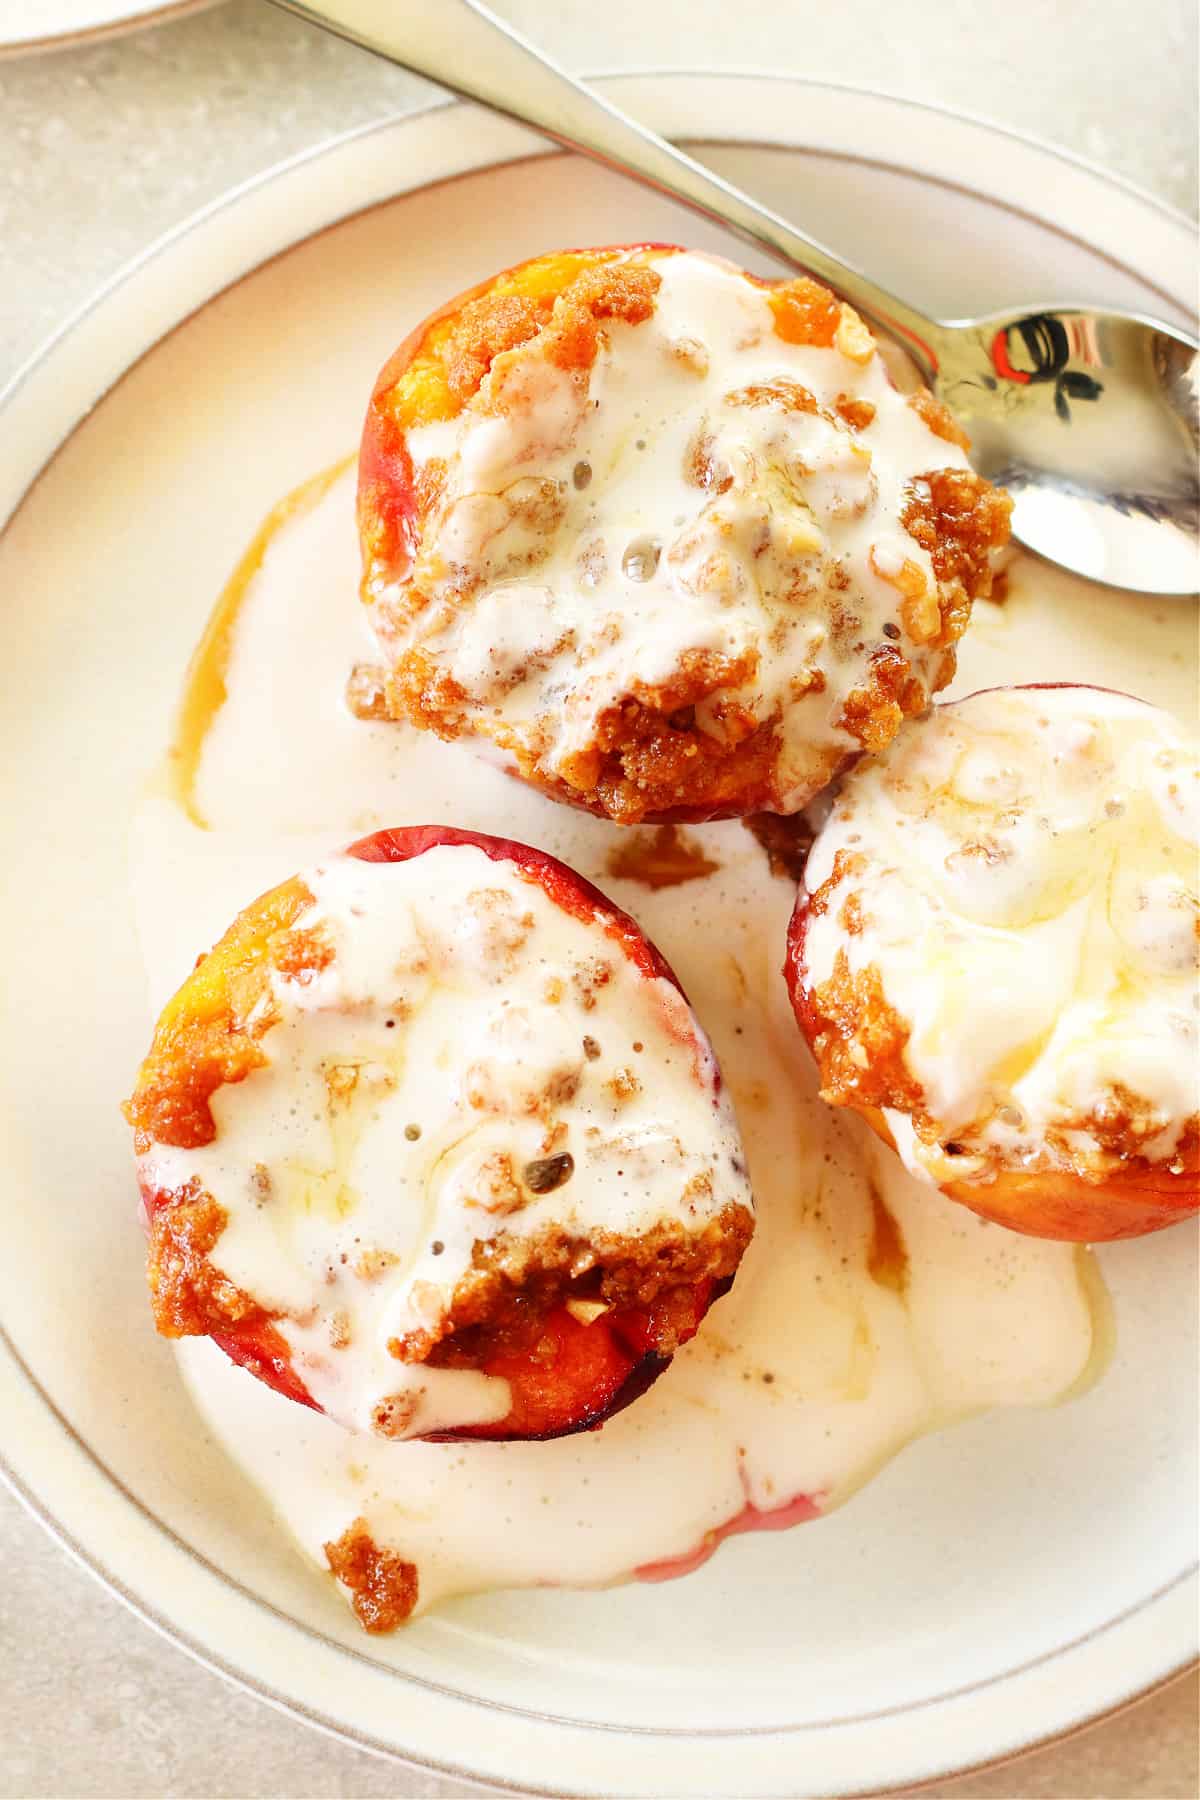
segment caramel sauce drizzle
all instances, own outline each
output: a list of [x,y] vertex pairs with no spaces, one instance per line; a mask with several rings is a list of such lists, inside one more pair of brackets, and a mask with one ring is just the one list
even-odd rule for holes
[[196,801],[196,783],[204,747],[210,729],[227,696],[226,677],[238,620],[244,601],[276,534],[295,516],[314,507],[354,460],[347,456],[291,491],[268,512],[222,591],[188,665],[167,755],[167,774],[170,794],[194,825],[210,829]]

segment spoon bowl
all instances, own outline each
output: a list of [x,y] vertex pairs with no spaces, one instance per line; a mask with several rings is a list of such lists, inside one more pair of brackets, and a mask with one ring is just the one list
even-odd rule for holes
[[931,384],[972,436],[972,462],[983,475],[1008,489],[1014,498],[1013,533],[1030,548],[1090,578],[1135,591],[1190,593],[1196,591],[1198,514],[1196,464],[1198,369],[1195,346],[1154,320],[1082,307],[1046,308],[947,325]]

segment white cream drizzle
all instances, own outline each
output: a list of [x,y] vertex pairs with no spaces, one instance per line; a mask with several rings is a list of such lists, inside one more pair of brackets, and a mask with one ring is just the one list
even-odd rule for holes
[[[278,1019],[261,1039],[266,1065],[212,1097],[216,1138],[198,1150],[153,1145],[138,1161],[145,1182],[171,1192],[196,1179],[229,1216],[210,1260],[277,1319],[299,1376],[323,1410],[350,1428],[397,1438],[502,1419],[511,1406],[507,1381],[399,1357],[388,1345],[439,1330],[478,1245],[503,1235],[519,1246],[555,1228],[586,1244],[598,1231],[634,1239],[665,1221],[699,1232],[728,1206],[752,1206],[733,1109],[719,1086],[710,1048],[672,983],[640,972],[595,918],[570,915],[513,864],[457,844],[389,865],[337,855],[302,873],[314,901],[295,922],[335,951],[326,968],[294,977],[272,973]],[[520,1177],[551,1150],[573,1158],[571,1178],[550,1192],[534,1193]]]
[[[156,1007],[246,898],[369,829],[435,818],[532,842],[571,863],[634,913],[671,961],[712,1037],[740,1117],[759,1221],[736,1284],[650,1392],[599,1432],[548,1444],[393,1444],[352,1434],[274,1394],[203,1340],[180,1346],[182,1370],[210,1428],[257,1484],[315,1567],[354,1519],[419,1566],[420,1611],[453,1594],[507,1586],[608,1584],[647,1564],[692,1554],[748,1504],[769,1513],[802,1494],[823,1511],[839,1503],[913,1437],[982,1407],[1049,1404],[1096,1366],[1093,1316],[1076,1251],[991,1227],[915,1181],[857,1120],[822,1105],[779,976],[793,887],[769,876],[762,852],[738,824],[707,826],[693,835],[718,870],[703,880],[654,892],[606,873],[606,856],[628,833],[545,799],[467,753],[394,725],[356,723],[341,704],[346,667],[366,654],[366,630],[354,594],[357,565],[351,476],[275,537],[238,619],[225,703],[206,741],[196,798],[212,829],[200,830],[162,790],[149,793],[136,825],[134,893]],[[1034,645],[1041,677],[1129,684],[1182,709],[1193,687],[1191,635],[1182,608],[1149,622],[1143,608],[1037,569],[1035,582],[1015,566],[1006,607],[982,606],[963,649],[965,688],[1028,678]],[[877,1265],[872,1184],[895,1220],[907,1254],[907,1286]]]
[[[892,640],[931,687],[943,652],[929,648],[939,624],[932,560],[899,523],[909,485],[933,469],[967,467],[963,451],[935,435],[895,388],[862,325],[841,331],[829,349],[788,344],[777,335],[765,291],[721,261],[686,252],[656,262],[661,284],[652,318],[637,324],[606,321],[606,341],[585,384],[549,362],[536,343],[498,356],[477,397],[456,419],[418,428],[406,440],[417,469],[438,457],[448,465],[444,505],[424,541],[416,579],[439,604],[411,622],[400,587],[377,587],[372,612],[381,645],[391,659],[417,646],[470,696],[468,728],[502,745],[536,745],[539,767],[551,778],[595,739],[599,717],[639,684],[663,685],[696,653],[752,659],[754,672],[721,687],[761,721],[782,721],[774,799],[781,812],[803,805],[855,741],[839,720],[848,694],[867,678],[869,653]],[[823,411],[796,410],[778,402],[731,403],[739,391],[783,380],[806,388]],[[848,394],[875,406],[874,420],[855,432],[832,410]],[[700,487],[684,472],[700,439],[720,481]],[[721,721],[706,701],[696,715],[701,728],[721,737]]]
[[[1148,1109],[1143,1155],[1170,1159],[1200,1100],[1196,920],[1200,766],[1195,749],[1168,714],[1118,694],[1068,687],[983,692],[906,726],[884,760],[853,771],[814,844],[805,880],[811,892],[830,878],[838,852],[865,859],[865,867],[845,875],[826,910],[810,919],[804,948],[809,982],[828,981],[842,952],[852,972],[877,967],[885,998],[912,1028],[904,1054],[941,1136],[931,1143],[890,1110],[887,1119],[909,1168],[928,1179],[992,1179],[992,1151],[1016,1167],[1044,1153],[1046,1131],[1067,1132],[1073,1151],[1094,1156],[1103,1148],[1084,1122],[1123,1089]],[[857,893],[862,930],[847,931],[841,909]],[[976,1154],[946,1156],[942,1141],[961,1135]]]

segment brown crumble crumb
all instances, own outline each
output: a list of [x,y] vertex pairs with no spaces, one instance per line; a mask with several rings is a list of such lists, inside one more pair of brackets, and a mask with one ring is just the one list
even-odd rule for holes
[[641,1083],[631,1069],[623,1067],[618,1069],[606,1084],[618,1103],[624,1103],[641,1091]]
[[359,663],[353,666],[346,683],[345,698],[347,708],[355,718],[365,722],[387,720],[389,716],[386,693],[386,671],[378,665]]
[[381,1436],[394,1440],[403,1438],[412,1422],[416,1412],[418,1393],[406,1391],[385,1397],[376,1403],[372,1410],[371,1419],[373,1430]]
[[353,1609],[363,1627],[372,1634],[391,1632],[410,1616],[417,1602],[419,1587],[417,1567],[393,1551],[382,1549],[372,1539],[365,1518],[357,1518],[341,1537],[323,1545],[330,1571],[351,1593]]
[[596,1003],[596,992],[611,981],[613,972],[612,965],[598,959],[590,959],[580,964],[573,973],[572,982],[584,1010],[594,1010]]
[[361,1251],[354,1265],[354,1270],[361,1280],[371,1282],[376,1280],[400,1260],[395,1253],[379,1247],[372,1247]]
[[567,1182],[574,1172],[574,1159],[568,1151],[552,1156],[533,1160],[524,1167],[522,1178],[525,1186],[538,1195],[553,1191]]

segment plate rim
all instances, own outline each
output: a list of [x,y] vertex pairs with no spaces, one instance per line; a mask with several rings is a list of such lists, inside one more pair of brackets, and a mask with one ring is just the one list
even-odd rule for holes
[[[0,394],[0,414],[5,413],[34,374],[80,326],[143,271],[215,216],[225,212],[257,191],[265,191],[284,178],[371,135],[404,128],[428,126],[430,115],[448,112],[464,103],[439,99],[419,109],[376,120],[308,148],[237,185],[164,234],[116,272],[85,302],[20,366]],[[0,1471],[26,1506],[66,1549],[148,1624],[209,1667],[260,1698],[341,1739],[409,1765],[484,1782],[501,1789],[515,1785],[497,1777],[396,1749],[393,1745],[371,1740],[366,1732],[349,1724],[315,1714],[301,1701],[272,1691],[256,1676],[245,1674],[191,1639],[183,1628],[157,1616],[153,1604],[133,1594],[100,1556],[94,1555],[51,1510],[40,1494],[30,1491],[18,1475],[0,1458]],[[677,94],[690,82],[704,81],[725,84],[759,80],[794,89],[803,88],[875,100],[936,115],[942,120],[1012,139],[1124,192],[1135,204],[1152,206],[1166,224],[1192,232],[1187,216],[1129,182],[1035,138],[956,110],[891,94],[883,90],[754,71],[626,71],[607,79],[610,88],[640,82],[672,83]],[[125,361],[111,380],[105,381],[86,406],[62,425],[53,448],[19,489],[11,510],[15,511],[60,447],[70,437],[97,402],[142,358],[203,305],[275,256],[337,223],[385,201],[378,200],[343,207],[335,217],[309,231],[288,232],[287,242],[266,256],[260,253],[240,272],[225,279],[181,315],[175,313],[172,324],[154,335],[137,356]],[[1001,1765],[1043,1745],[1057,1741],[1126,1706],[1182,1675],[1195,1659],[1186,1656],[1173,1668],[1161,1670],[1135,1692],[1119,1695],[1095,1714],[1074,1717],[1067,1725],[1031,1739],[982,1762],[957,1762],[940,1770],[940,1774],[962,1773]],[[48,1410],[73,1441],[73,1448],[90,1461],[98,1478],[120,1492],[120,1481],[73,1431],[29,1369],[23,1375],[36,1404]],[[802,132],[799,141],[709,131],[706,140],[734,145],[775,144],[778,148],[803,150]],[[660,1742],[681,1747],[688,1742],[712,1745],[713,1740],[686,1733],[651,1733]],[[463,174],[525,158],[489,157],[466,164]],[[598,1736],[593,1726],[563,1721],[549,1726],[551,1731],[570,1729]],[[842,1794],[904,1792],[911,1782],[900,1787],[860,1789],[840,1787]],[[764,1728],[757,1735],[767,1742],[790,1738],[786,1728]],[[474,1709],[492,1704],[469,1695],[454,1694],[453,1706],[471,1705]],[[392,187],[392,193],[415,192],[438,183],[437,179]],[[1003,1672],[981,1685],[988,1686],[1019,1678],[1023,1670]],[[229,1579],[212,1565],[205,1565],[207,1575],[229,1590]],[[1052,1661],[1076,1647],[1061,1645],[1034,1662]],[[544,1722],[523,1709],[516,1714],[526,1728]],[[1124,1614],[1088,1635],[1104,1635],[1119,1627]],[[139,1506],[144,1518],[160,1533],[171,1531]],[[607,1727],[610,1733],[637,1741],[641,1733],[627,1733],[623,1727]],[[391,1680],[411,1681],[402,1670],[380,1670]],[[557,154],[550,146],[534,145],[532,155]],[[175,1547],[193,1558],[198,1554],[176,1537]],[[561,1790],[523,1786],[516,1791],[553,1793]],[[725,1740],[747,1745],[747,1735],[731,1733]],[[1139,1602],[1139,1608],[1151,1607],[1163,1590]],[[996,196],[977,186],[967,190],[995,201]],[[516,141],[530,145],[527,135],[512,127]],[[287,1629],[308,1631],[288,1618]],[[1186,1571],[1170,1585],[1176,1588],[1186,1577]],[[252,1603],[260,1608],[265,1604],[252,1595]],[[933,175],[947,185],[963,185]],[[938,1777],[925,1773],[921,1782]],[[939,1703],[946,1704],[955,1696],[947,1696]],[[578,1787],[571,1792],[595,1791]],[[685,133],[694,142],[695,132]]]
[[[191,14],[213,9],[225,0],[148,0],[144,5],[134,0],[122,0],[122,11],[90,25],[65,25],[60,29],[42,31],[37,35],[0,36],[0,63],[38,55],[50,55],[60,51],[83,49],[142,30],[179,21]],[[134,10],[126,10],[131,3]]]

